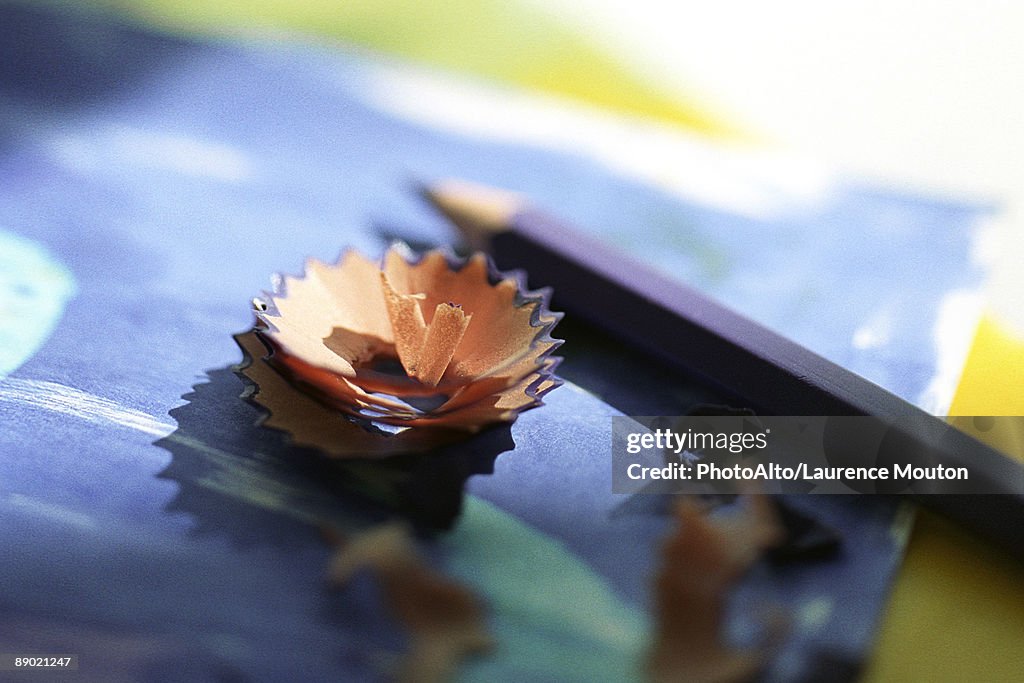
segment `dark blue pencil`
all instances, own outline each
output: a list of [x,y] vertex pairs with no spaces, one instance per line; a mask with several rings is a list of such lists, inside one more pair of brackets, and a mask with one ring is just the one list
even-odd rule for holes
[[969,467],[972,492],[985,491],[984,495],[914,494],[915,500],[944,514],[1024,560],[1024,467],[875,384],[714,301],[679,282],[530,206],[520,195],[457,181],[447,181],[424,189],[424,196],[460,230],[470,246],[489,252],[500,269],[526,269],[531,285],[554,287],[554,305],[725,392],[761,414],[803,416],[872,416],[899,431],[889,442],[915,460],[952,467]]

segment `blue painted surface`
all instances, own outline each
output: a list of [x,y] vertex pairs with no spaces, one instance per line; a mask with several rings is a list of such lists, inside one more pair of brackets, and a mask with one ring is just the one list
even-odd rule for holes
[[[300,455],[251,425],[257,414],[236,398],[242,386],[225,368],[240,357],[230,335],[252,323],[247,303],[275,271],[297,272],[307,255],[330,259],[348,244],[373,253],[384,247],[378,224],[428,242],[447,241],[449,230],[410,193],[409,179],[460,176],[526,191],[578,223],[623,244],[636,230],[667,246],[676,227],[723,256],[710,268],[706,256],[656,255],[659,264],[911,398],[935,369],[924,347],[943,295],[976,279],[965,260],[962,234],[979,210],[848,185],[814,215],[793,214],[766,225],[679,201],[572,156],[466,139],[389,118],[360,102],[363,68],[354,56],[289,44],[220,45],[161,37],[97,20],[63,20],[38,10],[0,6],[0,226],[44,246],[75,274],[79,294],[41,350],[0,386],[0,545],[17,549],[0,557],[0,640],[50,634],[69,651],[79,648],[105,680],[198,680],[231,673],[259,680],[374,680],[386,669],[386,651],[402,644],[365,581],[338,596],[325,592],[322,577],[329,551],[318,538],[315,519],[353,529],[387,516],[386,511],[346,499],[309,472]],[[636,621],[643,609],[665,519],[657,514],[612,515],[622,499],[611,495],[607,450],[614,408],[569,386],[551,394],[548,407],[525,414],[512,430],[515,451],[498,456],[493,474],[470,479],[474,500],[454,537],[424,544],[434,561],[460,574],[503,606],[512,600],[478,554],[481,537],[535,539],[546,558],[527,569],[538,582],[561,565],[590,572],[564,600],[602,600],[603,612]],[[824,502],[817,511],[849,533],[846,561],[752,577],[747,590],[797,603],[828,591],[837,608],[821,625],[794,634],[790,654],[824,644],[855,655],[864,648],[900,552],[889,532],[893,506],[865,499],[856,506]],[[495,618],[496,630],[516,645],[467,670],[468,676],[513,678],[545,605],[535,611]],[[893,358],[852,354],[847,338],[880,301],[891,296],[900,328]],[[593,641],[573,640],[562,630],[550,640],[561,679]],[[864,232],[890,211],[901,215],[898,249],[888,250]],[[608,671],[628,671],[637,644],[624,638],[600,654],[616,663]],[[864,281],[872,283],[863,300],[850,295]],[[75,389],[63,395],[47,381]]]

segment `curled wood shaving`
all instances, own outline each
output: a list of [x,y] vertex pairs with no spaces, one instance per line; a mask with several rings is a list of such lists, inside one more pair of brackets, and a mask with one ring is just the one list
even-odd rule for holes
[[411,635],[411,646],[401,665],[397,680],[403,683],[431,683],[450,679],[459,661],[467,656],[492,649],[494,642],[486,627],[484,610],[481,600],[466,586],[436,571],[423,561],[416,549],[407,526],[400,523],[389,523],[355,536],[341,546],[332,559],[328,571],[328,580],[333,586],[340,587],[348,583],[356,572],[365,569],[372,570],[380,583],[390,610]]
[[472,317],[463,311],[461,305],[451,302],[437,304],[429,325],[424,320],[419,301],[426,298],[425,294],[402,295],[393,289],[385,272],[381,271],[380,275],[388,314],[394,335],[396,351],[402,364],[408,375],[429,386],[437,386],[448,367],[464,335]]
[[385,272],[381,270],[380,277],[388,318],[390,322],[397,354],[403,366],[411,376],[415,372],[426,336],[426,324],[418,300],[426,297],[422,294],[399,294],[391,285]]
[[244,360],[235,370],[250,383],[242,396],[263,411],[259,424],[288,434],[294,445],[318,449],[328,456],[341,459],[373,459],[426,450],[452,441],[458,434],[434,429],[428,435],[413,433],[409,430],[385,436],[371,432],[347,419],[345,414],[332,409],[303,392],[297,390],[262,359],[269,351],[255,331],[235,335],[236,342],[244,353]]
[[447,369],[459,344],[465,333],[472,317],[466,314],[458,304],[449,302],[437,304],[432,320],[427,328],[421,354],[415,371],[408,373],[426,385],[436,386]]
[[656,609],[656,636],[647,661],[647,671],[651,680],[661,683],[679,682],[696,683],[706,682],[727,683],[750,680],[764,664],[764,652],[759,649],[736,649],[722,642],[722,634],[726,599],[729,590],[765,550],[780,542],[784,538],[768,496],[752,495],[743,497],[741,509],[730,517],[715,520],[690,499],[684,499],[676,508],[678,527],[663,545],[663,562],[655,583]]
[[404,249],[392,248],[381,264],[350,251],[334,264],[309,261],[302,277],[285,276],[275,291],[255,301],[256,331],[273,351],[265,361],[295,389],[352,418],[399,427],[424,427],[473,433],[495,423],[512,422],[521,411],[540,405],[542,395],[558,384],[551,376],[557,360],[550,355],[561,342],[549,335],[560,316],[547,310],[547,291],[527,292],[517,276],[495,272],[484,254],[476,254],[462,263],[450,262],[442,251],[430,251],[418,259]]

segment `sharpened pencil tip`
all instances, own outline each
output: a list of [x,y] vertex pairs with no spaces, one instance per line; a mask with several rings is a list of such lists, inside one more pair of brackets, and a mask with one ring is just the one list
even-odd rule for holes
[[490,235],[509,229],[509,220],[527,204],[525,198],[518,193],[483,185],[455,179],[447,179],[431,184],[419,184],[418,193],[457,228],[472,248],[486,250]]

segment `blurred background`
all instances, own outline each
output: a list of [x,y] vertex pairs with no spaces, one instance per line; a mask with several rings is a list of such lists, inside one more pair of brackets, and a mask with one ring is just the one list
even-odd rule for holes
[[702,3],[643,0],[453,0],[445,3],[408,0],[261,0],[209,3],[198,0],[90,0],[93,4],[176,31],[222,34],[295,33],[362,47],[392,57],[630,115],[661,121],[678,129],[733,144],[781,149],[884,184],[996,206],[999,217],[977,246],[977,257],[991,268],[985,308],[966,377],[953,408],[961,414],[1021,414],[1024,402],[1003,369],[1024,362],[1024,299],[1019,264],[1024,262],[1024,136],[1019,128],[1024,117],[1024,46],[1018,38],[1024,28],[1024,7],[1016,2],[943,0],[926,4],[905,0],[829,3],[789,0],[767,4],[744,0]]

